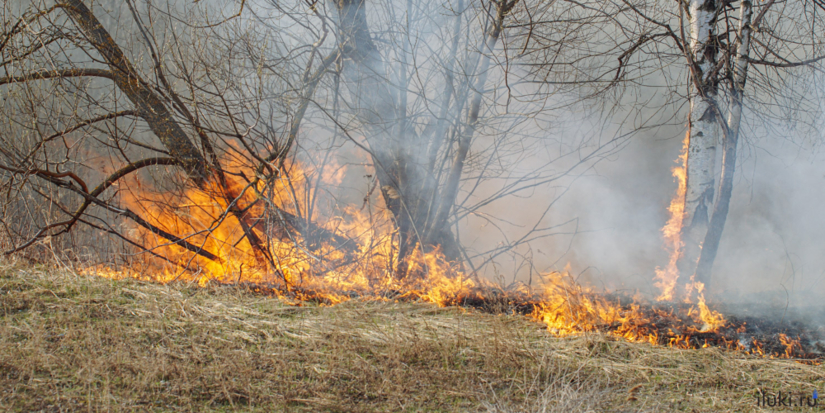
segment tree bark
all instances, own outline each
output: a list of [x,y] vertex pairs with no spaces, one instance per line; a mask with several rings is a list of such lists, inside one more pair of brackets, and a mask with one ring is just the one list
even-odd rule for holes
[[690,37],[690,53],[694,61],[693,69],[694,87],[690,103],[689,126],[689,143],[687,155],[685,205],[682,227],[683,254],[677,264],[680,274],[690,275],[694,273],[701,250],[702,242],[707,232],[710,211],[713,203],[714,193],[717,134],[716,94],[718,81],[715,69],[717,58],[717,48],[714,41],[718,9],[715,0],[690,0],[689,6],[691,32]]
[[411,234],[415,232],[411,208],[406,205],[406,201],[413,199],[408,192],[406,182],[410,175],[408,160],[405,156],[401,142],[403,138],[396,106],[397,100],[393,97],[392,86],[386,76],[386,66],[376,46],[372,40],[366,16],[366,7],[365,0],[333,0],[338,16],[339,29],[343,56],[353,64],[346,64],[343,73],[359,120],[364,125],[370,152],[383,199],[392,214],[401,239],[399,260],[403,260],[409,250]]
[[695,275],[695,281],[704,283],[707,287],[711,280],[712,268],[726,221],[729,209],[736,163],[736,154],[741,121],[744,90],[747,78],[750,41],[752,30],[751,22],[752,16],[752,0],[742,0],[740,8],[740,23],[738,33],[738,42],[733,71],[733,85],[731,93],[731,107],[725,128],[724,141],[724,148],[718,200],[715,204],[707,233],[705,237]]
[[181,162],[188,174],[198,185],[202,185],[208,177],[207,165],[204,158],[157,95],[150,90],[117,44],[87,6],[80,0],[68,0],[64,8],[90,42],[96,48],[108,65],[113,81],[135,106],[141,117],[145,120],[152,131],[169,151],[170,155]]
[[[432,229],[436,230],[447,226],[447,219],[454,205],[457,194],[465,160],[473,137],[476,131],[483,93],[487,78],[491,59],[489,55],[482,55],[479,71],[479,75],[473,88],[473,96],[468,115],[467,123],[459,138],[458,149],[448,177],[446,186],[442,194],[440,203],[437,207]],[[509,9],[503,4],[498,7],[497,15],[492,28],[487,34],[485,41],[485,48],[488,53],[493,51],[501,34],[504,18]]]
[[[370,35],[364,0],[333,0],[337,12],[343,56],[353,63],[346,66],[343,72],[359,118],[365,129],[370,152],[383,198],[394,219],[399,239],[399,250],[395,269],[400,278],[406,276],[406,259],[417,243],[428,249],[440,246],[449,261],[460,261],[460,254],[452,232],[443,226],[434,231],[429,231],[433,224],[429,210],[435,183],[427,179],[427,142],[409,126],[405,119],[407,115],[399,99],[404,99],[403,85],[394,85],[387,79],[386,66]],[[424,237],[429,232],[433,233],[433,237]]]

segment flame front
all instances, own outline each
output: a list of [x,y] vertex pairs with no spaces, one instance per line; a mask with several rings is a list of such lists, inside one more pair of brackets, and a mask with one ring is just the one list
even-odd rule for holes
[[[443,306],[457,303],[477,287],[477,283],[463,274],[458,266],[446,261],[438,249],[425,252],[418,248],[409,256],[409,273],[416,275],[404,280],[395,279],[392,269],[399,248],[388,214],[380,204],[378,214],[368,214],[352,205],[333,205],[312,189],[317,182],[331,187],[340,184],[345,169],[332,164],[314,170],[295,162],[287,167],[290,174],[266,183],[261,180],[240,181],[256,174],[238,163],[230,163],[225,168],[225,183],[211,182],[203,188],[190,188],[176,195],[167,191],[155,191],[136,183],[133,190],[122,193],[122,203],[141,215],[152,225],[170,234],[186,234],[184,241],[214,255],[217,259],[198,254],[143,227],[132,229],[150,254],[164,258],[145,260],[143,268],[136,266],[128,274],[103,268],[94,269],[97,274],[113,277],[127,275],[165,283],[175,280],[195,281],[202,286],[210,282],[272,286],[271,290],[282,297],[297,300],[313,300],[334,304],[349,300],[353,296],[372,297],[411,296]],[[278,214],[290,214],[291,219],[320,233],[316,240],[298,231],[286,231],[283,217]],[[352,241],[351,251],[335,245],[328,238],[335,236]],[[257,251],[250,238],[263,240],[265,251]],[[230,206],[241,212],[233,215]]]
[[[549,331],[560,336],[595,331],[605,332],[631,341],[646,342],[680,348],[697,348],[697,342],[691,337],[715,330],[726,324],[724,318],[717,312],[709,309],[703,301],[696,306],[644,309],[640,306],[641,298],[636,296],[630,304],[622,304],[619,297],[613,300],[580,285],[567,273],[553,272],[546,277],[544,291],[532,314],[534,318],[547,324]],[[665,335],[662,335],[660,325],[669,325]],[[727,347],[737,348],[733,345]]]
[[[163,282],[186,280],[203,285],[212,282],[247,285],[299,305],[306,300],[332,305],[358,297],[373,300],[421,300],[442,306],[461,305],[489,300],[488,294],[505,296],[509,307],[545,324],[549,332],[561,336],[591,332],[602,332],[629,340],[682,348],[708,347],[707,334],[725,327],[726,319],[705,304],[702,283],[690,283],[688,289],[697,291],[697,304],[646,305],[641,297],[628,298],[597,293],[579,283],[566,271],[545,273],[539,289],[522,285],[519,289],[504,291],[492,284],[466,275],[459,264],[448,262],[437,248],[428,252],[417,247],[408,258],[408,278],[396,279],[393,270],[399,246],[388,214],[381,204],[374,207],[379,213],[364,213],[362,208],[328,203],[313,190],[313,183],[340,184],[344,168],[333,167],[310,169],[296,162],[289,166],[289,176],[268,182],[246,179],[256,174],[241,165],[231,163],[225,168],[227,179],[223,184],[212,183],[202,188],[191,188],[177,195],[148,189],[135,182],[134,191],[124,191],[123,202],[153,225],[171,234],[185,234],[184,241],[214,255],[214,260],[198,254],[143,227],[132,230],[148,248],[148,253],[161,258],[145,260],[145,267],[135,266],[129,271],[98,268],[89,271],[98,275],[117,278],[129,276]],[[657,269],[656,285],[663,289],[658,301],[671,300],[678,277],[676,262],[681,252],[680,234],[684,204],[686,151],[680,157],[681,167],[674,168],[673,174],[680,186],[669,209],[672,215],[663,231],[671,254],[668,266],[663,270]],[[275,214],[289,214],[326,235],[316,240],[297,231],[286,233],[282,227],[284,217]],[[763,354],[758,342],[749,348],[738,341],[723,339],[725,347]],[[334,235],[353,241],[350,251],[329,241]],[[789,358],[798,344],[786,337],[785,355]],[[256,238],[265,245],[264,255],[254,247],[250,238]],[[241,213],[230,213],[233,206]]]

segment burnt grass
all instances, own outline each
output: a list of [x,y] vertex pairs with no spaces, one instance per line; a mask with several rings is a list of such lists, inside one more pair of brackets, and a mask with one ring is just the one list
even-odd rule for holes
[[632,342],[601,332],[609,326],[562,338],[550,334],[544,326],[520,314],[531,310],[523,301],[510,301],[511,292],[487,293],[487,299],[473,303],[470,296],[446,308],[416,301],[414,296],[388,292],[385,300],[357,297],[337,305],[276,299],[249,286],[195,285],[181,281],[164,285],[131,279],[113,280],[50,267],[0,263],[0,411],[41,412],[102,411],[224,411],[439,412],[664,412],[764,411],[756,403],[764,393],[791,392],[806,394],[825,388],[824,366],[784,359],[761,357],[721,348],[682,349]]

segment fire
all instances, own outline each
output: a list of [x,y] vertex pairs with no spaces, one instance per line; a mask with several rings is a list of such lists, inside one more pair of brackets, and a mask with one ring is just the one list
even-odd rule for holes
[[[685,198],[687,183],[687,163],[690,134],[687,130],[683,143],[682,151],[677,159],[677,166],[672,169],[672,174],[677,183],[677,190],[668,208],[670,218],[662,229],[666,248],[669,252],[669,262],[664,269],[657,267],[655,271],[655,285],[661,290],[661,294],[657,297],[657,301],[672,301],[674,297],[674,291],[680,274],[676,263],[681,259],[683,244],[681,237],[685,212]],[[701,332],[713,331],[725,325],[726,320],[721,314],[710,309],[706,304],[703,292],[704,288],[704,283],[694,281],[694,277],[691,275],[690,282],[686,284],[686,292],[685,303],[691,303],[691,295],[692,291],[697,291],[697,305],[699,309],[699,317],[703,324]]]
[[620,305],[609,301],[592,293],[590,289],[583,287],[574,281],[568,273],[554,272],[545,276],[544,283],[544,290],[541,296],[541,300],[536,306],[532,317],[547,324],[549,331],[560,336],[564,336],[577,333],[600,330],[605,325],[619,325],[615,332],[619,335],[635,341],[640,338],[634,331],[632,325],[635,320],[641,320],[637,312],[637,307],[632,307],[628,310],[622,309]]
[[[666,345],[678,348],[694,348],[698,346],[692,336],[718,329],[725,324],[725,319],[717,312],[711,310],[702,302],[696,306],[675,309],[642,307],[642,297],[635,297],[630,304],[622,304],[619,296],[615,301],[580,285],[567,273],[554,272],[546,276],[544,291],[531,316],[547,324],[548,330],[557,335],[562,336],[593,331],[602,331],[632,341]],[[670,324],[682,330],[677,332],[672,327],[663,335],[657,325],[665,323]]]
[[[256,174],[238,162],[231,162],[225,167],[226,185],[215,179],[203,188],[188,188],[180,193],[153,190],[137,183],[132,186],[138,190],[122,192],[122,202],[143,217],[152,225],[171,234],[180,234],[188,244],[201,248],[216,259],[193,253],[192,248],[186,248],[144,228],[133,228],[149,252],[165,258],[145,260],[148,268],[131,270],[130,276],[164,283],[179,280],[195,281],[202,286],[212,282],[271,286],[270,291],[283,298],[299,301],[312,300],[334,305],[356,297],[412,297],[444,306],[456,304],[478,287],[476,282],[465,276],[455,264],[447,262],[439,250],[424,251],[417,247],[410,256],[409,273],[416,275],[404,280],[394,278],[393,265],[398,249],[398,239],[393,233],[388,214],[379,206],[379,213],[370,215],[351,205],[341,207],[313,189],[318,181],[331,188],[340,184],[346,169],[333,164],[313,169],[295,161],[286,167],[290,176],[281,175],[269,182],[248,179]],[[289,214],[295,225],[308,225],[307,234],[286,228],[279,214]],[[340,247],[325,239],[334,236],[351,241],[351,245]],[[118,271],[101,268],[93,270],[100,275],[119,278]],[[265,251],[257,251],[250,238],[266,240]],[[230,213],[231,205],[243,213]],[[306,238],[318,235],[318,240]]]
[[681,235],[685,210],[685,197],[687,185],[687,161],[689,142],[689,130],[684,139],[682,151],[677,160],[677,165],[672,170],[672,174],[677,183],[677,190],[668,208],[670,218],[662,229],[665,241],[665,246],[669,253],[669,262],[665,268],[656,268],[655,284],[661,291],[657,301],[671,301],[674,297],[674,291],[679,275],[677,263],[682,254],[683,243]]
[[[677,190],[668,208],[670,218],[662,229],[666,248],[669,252],[669,262],[664,269],[657,267],[655,271],[655,285],[661,290],[661,294],[657,297],[657,301],[672,301],[674,297],[674,291],[680,274],[676,263],[681,259],[683,244],[681,237],[685,212],[685,198],[687,183],[687,163],[690,134],[687,130],[683,143],[682,151],[676,161],[677,166],[672,169],[672,174],[677,183]],[[692,291],[697,291],[697,304],[703,325],[701,331],[714,331],[725,324],[725,318],[719,313],[710,309],[706,304],[703,292],[704,284],[700,282],[695,282],[691,275],[690,282],[686,284],[686,293],[685,302],[690,304]]]
[[699,292],[698,302],[697,304],[700,310],[700,318],[704,323],[702,331],[713,331],[720,327],[725,325],[726,321],[724,317],[719,312],[712,310],[706,305],[703,293],[702,292],[705,284],[698,282],[693,283],[696,285]]
[[[545,274],[539,289],[523,285],[518,289],[505,291],[488,282],[467,276],[460,264],[448,262],[438,249],[425,251],[418,247],[408,256],[408,277],[397,279],[393,270],[398,251],[398,241],[380,196],[375,196],[374,211],[367,213],[353,205],[341,207],[313,190],[318,181],[332,186],[341,184],[344,168],[333,166],[311,168],[297,162],[288,165],[289,175],[265,182],[240,163],[229,163],[225,169],[227,180],[213,182],[201,188],[188,188],[178,194],[147,188],[136,181],[122,193],[123,203],[158,228],[208,252],[213,258],[198,254],[143,227],[132,230],[153,255],[145,254],[144,265],[133,265],[128,271],[94,267],[87,272],[110,278],[131,277],[165,283],[179,279],[204,285],[213,282],[247,286],[298,305],[308,300],[330,306],[357,298],[375,300],[420,300],[443,306],[465,305],[503,296],[510,308],[546,325],[549,332],[558,336],[595,332],[602,332],[631,341],[681,348],[702,348],[714,344],[755,354],[766,353],[755,340],[752,347],[718,333],[726,326],[725,318],[705,304],[701,282],[689,284],[697,293],[697,303],[647,304],[642,297],[613,296],[596,292],[578,283],[567,270]],[[664,232],[672,253],[668,267],[656,275],[663,290],[658,301],[671,299],[678,274],[674,267],[681,245],[679,237],[685,185],[684,168],[674,168],[679,188],[670,209],[673,215]],[[275,214],[289,214],[322,234],[319,240],[312,239],[313,231],[302,232],[285,230]],[[784,336],[785,356],[790,357],[802,347]],[[265,251],[256,251],[251,238],[265,240]],[[352,245],[335,244],[330,239],[336,237],[348,240]],[[683,165],[686,155],[684,151],[680,157]],[[231,213],[233,205],[241,213]]]

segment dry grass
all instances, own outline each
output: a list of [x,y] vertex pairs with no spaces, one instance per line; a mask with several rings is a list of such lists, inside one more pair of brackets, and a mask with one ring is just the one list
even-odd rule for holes
[[164,286],[131,280],[120,281],[75,275],[68,272],[10,265],[0,268],[0,406],[13,411],[438,411],[542,412],[599,411],[755,411],[755,389],[794,391],[825,390],[824,368],[785,361],[749,358],[720,350],[677,350],[625,342],[595,335],[564,339],[550,337],[539,325],[517,316],[497,316],[420,304],[353,302],[333,307],[297,307],[237,289],[222,287],[196,288],[183,284]]

